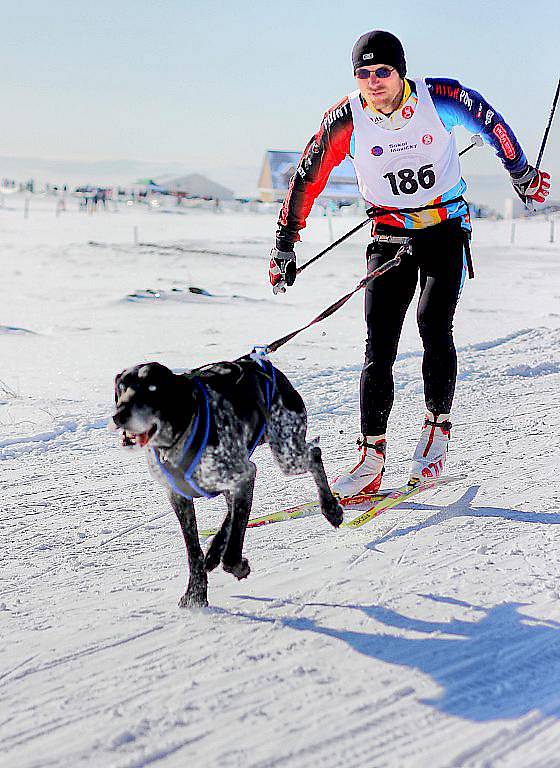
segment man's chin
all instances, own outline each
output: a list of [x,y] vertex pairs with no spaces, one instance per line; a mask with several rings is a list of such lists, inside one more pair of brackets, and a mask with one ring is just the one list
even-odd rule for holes
[[387,99],[378,95],[376,96],[370,96],[370,100],[376,109],[379,110],[386,109],[390,105],[390,101]]

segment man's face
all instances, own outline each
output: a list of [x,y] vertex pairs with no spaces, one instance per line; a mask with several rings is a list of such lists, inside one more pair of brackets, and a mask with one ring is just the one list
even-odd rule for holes
[[[376,64],[358,68],[361,70],[367,70],[370,74],[368,79],[362,79],[355,76],[356,81],[363,97],[368,105],[381,112],[388,112],[394,110],[397,106],[402,93],[403,81],[395,68],[388,65],[380,64]],[[390,77],[378,77],[375,73],[379,70],[390,70]]]

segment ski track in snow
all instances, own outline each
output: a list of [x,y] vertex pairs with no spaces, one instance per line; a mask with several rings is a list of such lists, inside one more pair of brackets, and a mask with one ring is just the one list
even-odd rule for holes
[[[248,580],[239,583],[221,571],[210,574],[209,609],[187,612],[176,607],[185,585],[185,555],[181,536],[162,489],[149,478],[143,453],[122,451],[117,434],[105,428],[111,412],[112,378],[119,369],[143,359],[157,359],[179,369],[241,354],[302,324],[359,279],[363,263],[359,245],[344,245],[339,252],[283,297],[272,298],[264,281],[274,216],[169,217],[163,230],[154,215],[136,213],[147,245],[131,247],[110,215],[87,218],[71,212],[64,220],[41,221],[36,241],[19,224],[23,240],[6,238],[6,258],[18,259],[6,276],[5,328],[32,328],[34,333],[0,333],[5,368],[0,375],[0,462],[4,551],[0,601],[1,764],[10,768],[192,766],[250,767],[554,766],[560,744],[560,414],[560,325],[554,293],[560,274],[560,249],[501,246],[491,222],[478,222],[477,280],[467,284],[456,321],[459,372],[449,472],[466,472],[470,480],[424,493],[356,531],[334,531],[318,516],[247,531],[246,552],[253,570]],[[311,436],[319,435],[329,475],[354,460],[363,332],[359,297],[334,318],[300,336],[274,358],[307,400]],[[402,483],[422,418],[421,356],[413,314],[407,321],[395,370],[396,401],[390,424],[386,485]],[[255,453],[258,470],[253,515],[314,497],[309,477],[282,477],[264,446]],[[199,285],[221,301],[167,302],[165,290]],[[312,218],[299,254],[306,259],[326,241],[326,222]],[[225,511],[222,499],[198,503],[199,527],[217,524]],[[120,299],[139,287],[163,290],[164,301],[128,303]],[[229,299],[235,292],[257,301],[248,304]],[[334,219],[342,231],[354,222]],[[24,307],[16,299],[27,284]]]

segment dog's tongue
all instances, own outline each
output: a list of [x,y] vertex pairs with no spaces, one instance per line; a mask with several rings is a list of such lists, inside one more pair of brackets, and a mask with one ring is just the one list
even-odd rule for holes
[[137,436],[137,443],[138,443],[140,447],[145,447],[145,445],[149,442],[150,436],[149,432],[145,432],[138,435]]

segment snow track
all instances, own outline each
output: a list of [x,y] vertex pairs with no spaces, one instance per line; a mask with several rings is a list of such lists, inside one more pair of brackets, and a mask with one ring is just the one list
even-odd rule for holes
[[[186,611],[176,608],[185,583],[185,549],[163,491],[150,480],[142,454],[122,451],[117,436],[104,428],[111,411],[112,379],[117,370],[143,359],[158,359],[178,369],[238,355],[295,327],[356,282],[363,265],[360,247],[347,245],[316,269],[312,293],[303,278],[284,298],[271,298],[265,283],[266,256],[261,217],[240,217],[237,237],[231,220],[214,219],[214,238],[199,239],[181,230],[194,216],[167,223],[172,233],[145,232],[152,245],[136,249],[115,240],[105,217],[102,233],[80,231],[83,243],[6,246],[15,261],[6,278],[5,326],[35,329],[35,334],[0,334],[4,364],[0,394],[3,555],[0,604],[0,749],[7,768],[220,766],[226,768],[370,768],[412,766],[556,766],[560,744],[560,408],[560,322],[554,293],[560,274],[559,250],[484,246],[485,222],[478,223],[478,278],[466,286],[456,324],[460,369],[449,472],[467,472],[468,482],[427,492],[356,531],[333,531],[320,516],[248,531],[245,549],[253,570],[249,580],[239,583],[220,570],[210,575],[209,610]],[[359,298],[331,320],[289,345],[274,359],[301,390],[310,411],[310,436],[319,434],[329,474],[354,459],[363,330]],[[396,402],[390,425],[387,486],[402,482],[422,417],[421,353],[413,321],[407,321],[395,370]],[[313,496],[310,479],[282,477],[264,447],[255,454],[258,468],[254,515]],[[198,285],[220,300],[140,302],[120,301],[136,287]],[[199,526],[215,525],[225,512],[220,499],[198,503]],[[23,283],[34,286],[23,307],[16,299]],[[66,299],[52,303],[53,290],[64,283]],[[256,303],[226,300],[237,289]],[[313,246],[301,247],[302,259],[313,254]],[[94,249],[88,239],[109,243]]]

